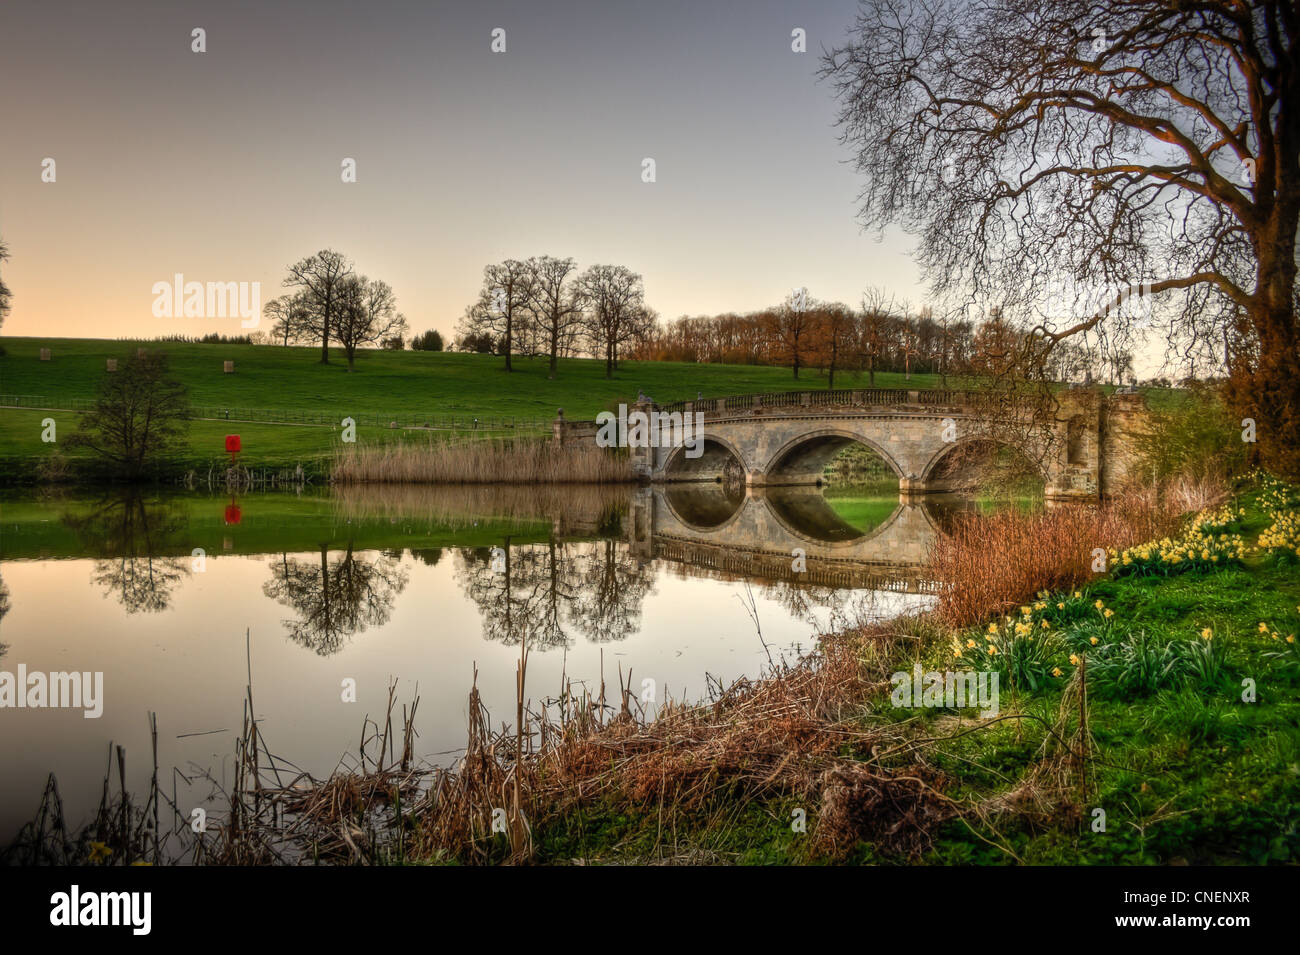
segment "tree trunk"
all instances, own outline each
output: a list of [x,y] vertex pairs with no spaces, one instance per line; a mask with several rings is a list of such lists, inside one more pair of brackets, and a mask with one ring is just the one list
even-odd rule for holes
[[1300,477],[1300,448],[1294,439],[1300,432],[1300,334],[1297,330],[1294,303],[1297,268],[1295,260],[1295,236],[1300,210],[1300,198],[1282,200],[1285,205],[1275,211],[1273,227],[1264,232],[1257,247],[1257,278],[1255,300],[1247,316],[1258,342],[1258,355],[1247,354],[1236,357],[1228,391],[1231,407],[1243,418],[1252,418],[1256,421],[1257,443],[1253,457],[1266,469],[1290,478]]
[[323,320],[322,347],[322,356],[320,360],[322,364],[328,364],[329,360],[328,351],[328,345],[330,334],[330,311],[327,305],[324,313]]

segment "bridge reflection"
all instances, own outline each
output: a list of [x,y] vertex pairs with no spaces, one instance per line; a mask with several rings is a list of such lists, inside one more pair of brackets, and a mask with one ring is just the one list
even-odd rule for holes
[[628,536],[633,555],[640,561],[662,560],[709,572],[825,587],[931,593],[937,589],[924,570],[929,548],[946,522],[952,501],[903,498],[880,523],[864,528],[848,521],[817,488],[726,488],[722,484],[647,486],[634,493],[628,511]]

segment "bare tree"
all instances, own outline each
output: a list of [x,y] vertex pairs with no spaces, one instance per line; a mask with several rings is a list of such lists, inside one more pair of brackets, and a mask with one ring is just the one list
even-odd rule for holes
[[558,358],[572,327],[580,323],[582,316],[582,299],[573,278],[576,268],[573,258],[558,259],[550,256],[530,257],[526,263],[529,274],[528,288],[530,299],[531,324],[548,354],[548,377],[554,379],[557,373]]
[[353,274],[352,264],[340,253],[329,249],[325,249],[290,266],[288,276],[284,281],[284,286],[302,289],[304,294],[302,300],[305,307],[303,318],[305,325],[321,343],[322,354],[321,363],[328,363],[328,349],[333,330],[333,324],[338,308],[339,291],[344,280]]
[[858,350],[854,347],[856,338],[855,317],[851,309],[841,303],[832,303],[819,306],[812,314],[813,318],[810,358],[816,367],[827,374],[827,390],[833,389],[836,371],[848,370],[853,371],[860,367]]
[[500,342],[507,372],[512,371],[512,355],[516,352],[515,339],[530,316],[531,292],[531,272],[528,264],[519,260],[509,259],[501,263],[489,265],[484,268],[482,289],[477,300],[467,308],[461,323],[461,338],[488,335]]
[[263,308],[263,315],[271,324],[270,336],[272,340],[281,340],[283,346],[311,337],[311,324],[309,318],[309,304],[306,292],[300,292],[293,295],[283,295],[269,301]]
[[605,265],[593,265],[578,277],[577,283],[585,305],[585,329],[592,354],[605,357],[605,378],[611,378],[616,367],[620,347],[631,341],[638,324],[646,320],[642,277],[623,266]]
[[359,347],[384,343],[393,337],[402,335],[409,329],[406,320],[396,309],[396,299],[391,287],[385,282],[354,275],[347,278],[339,285],[334,336],[345,352],[349,371],[354,370],[356,352]]
[[187,442],[190,409],[186,387],[171,374],[166,354],[150,350],[133,353],[119,363],[120,370],[102,376],[94,409],[81,416],[77,431],[65,442],[69,448],[88,448],[113,476],[130,481],[138,481],[155,475],[167,461],[184,453]]
[[[1040,361],[1056,343],[1089,330],[1122,344],[1160,326],[1173,354],[1195,341],[1219,342],[1225,328],[1236,343],[1230,351],[1233,407],[1259,422],[1263,463],[1294,474],[1300,467],[1300,337],[1296,321],[1297,227],[1300,222],[1300,63],[1296,62],[1300,15],[1293,0],[970,0],[863,0],[850,42],[827,53],[822,69],[841,99],[841,131],[866,179],[861,195],[863,220],[874,229],[898,222],[919,236],[919,259],[936,292],[955,301],[996,299],[1031,323],[1031,339]],[[1148,291],[1166,306],[1157,313],[1134,306],[1136,291]]]
[[873,287],[867,289],[863,295],[859,325],[858,350],[868,370],[870,387],[874,388],[875,382],[874,377],[878,363],[884,352],[894,301],[883,289]]

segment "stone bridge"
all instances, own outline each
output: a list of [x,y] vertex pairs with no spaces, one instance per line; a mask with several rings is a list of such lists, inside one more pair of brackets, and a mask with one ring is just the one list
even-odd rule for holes
[[[660,406],[643,397],[629,408],[628,421],[638,412],[667,423],[689,415],[702,426],[703,452],[692,458],[682,442],[656,441],[630,447],[633,468],[639,477],[652,483],[717,482],[730,472],[751,487],[819,484],[825,468],[845,446],[857,442],[876,452],[896,475],[903,495],[951,491],[956,484],[947,464],[960,460],[959,448],[982,454],[1000,447],[1013,447],[1039,470],[1048,500],[1094,500],[1114,492],[1132,468],[1134,437],[1144,426],[1148,412],[1141,394],[1121,392],[1106,396],[1094,388],[1070,388],[1047,398],[1000,404],[989,392],[880,389],[831,390],[747,395],[689,401]],[[561,415],[555,422],[555,440],[565,443],[596,440],[597,422],[566,422]]]

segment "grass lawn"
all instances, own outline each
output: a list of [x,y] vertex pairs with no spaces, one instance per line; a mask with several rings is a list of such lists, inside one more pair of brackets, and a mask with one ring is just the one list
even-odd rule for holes
[[[301,461],[318,461],[338,447],[339,432],[329,425],[350,416],[359,423],[358,441],[428,438],[419,426],[431,423],[440,435],[473,430],[474,418],[515,418],[500,434],[547,433],[558,407],[571,419],[588,419],[644,392],[660,403],[690,398],[825,388],[826,377],[808,369],[796,380],[787,368],[658,362],[624,362],[612,379],[605,378],[603,361],[588,359],[562,359],[556,379],[548,379],[545,359],[516,358],[514,371],[506,374],[500,357],[451,353],[369,351],[359,355],[355,372],[348,372],[341,352],[333,352],[330,365],[320,364],[318,348],[137,342],[102,339],[3,338],[6,354],[0,357],[0,405],[13,403],[12,396],[25,396],[23,411],[0,406],[0,459],[14,472],[29,471],[56,446],[40,441],[40,421],[48,415],[57,421],[60,437],[75,429],[75,414],[33,412],[30,397],[46,397],[49,409],[79,408],[94,398],[109,358],[124,359],[140,346],[167,352],[173,373],[185,384],[199,416],[216,420],[195,420],[190,437],[193,461],[206,464],[223,459],[223,435],[236,432],[243,438],[243,462],[254,467],[292,467]],[[940,386],[938,375],[877,373],[876,387],[926,390]],[[868,387],[867,375],[838,375],[839,387]],[[1175,392],[1151,392],[1152,405],[1165,404]],[[224,360],[235,361],[235,373],[223,373]],[[43,346],[51,349],[51,361],[38,360]],[[306,423],[269,423],[287,416]],[[402,427],[385,435],[390,421]],[[225,409],[234,409],[229,424],[224,419]],[[967,386],[950,378],[950,388]]]
[[[445,437],[453,432],[382,428],[392,419],[404,426],[456,416],[456,427],[470,433],[474,417],[525,418],[530,434],[549,427],[558,407],[571,419],[588,419],[620,402],[632,402],[641,390],[662,403],[703,393],[708,396],[821,388],[826,379],[806,370],[798,381],[783,368],[672,363],[625,362],[612,379],[605,379],[603,362],[589,359],[562,359],[556,380],[549,380],[544,359],[516,358],[514,372],[506,374],[500,357],[451,353],[371,351],[359,355],[355,372],[349,373],[341,352],[333,352],[330,365],[320,364],[318,348],[157,343],[95,339],[4,338],[6,355],[0,357],[0,404],[4,395],[45,396],[51,408],[66,408],[93,399],[109,358],[125,359],[137,346],[165,350],[174,374],[188,387],[191,403],[218,417],[225,408],[271,411],[307,413],[316,421],[358,420],[358,443]],[[192,421],[190,446],[193,463],[204,466],[224,460],[223,435],[240,433],[244,450],[240,460],[252,467],[281,467],[321,461],[339,447],[340,431],[326,424],[280,424],[220,419]],[[53,416],[61,438],[76,430],[76,413],[0,408],[0,458],[11,471],[29,470],[59,446],[41,442],[41,420]],[[926,389],[938,386],[937,376],[877,374],[877,387]],[[235,361],[235,374],[223,373],[224,360]],[[52,361],[39,361],[42,347],[51,348]],[[840,382],[865,387],[865,376],[856,382],[842,376]],[[491,431],[506,437],[519,431]]]
[[382,514],[363,516],[351,514],[330,494],[257,493],[239,497],[239,522],[232,521],[228,496],[147,492],[138,498],[122,493],[110,493],[94,498],[78,495],[66,499],[9,495],[0,501],[0,557],[6,560],[97,557],[122,558],[124,546],[132,549],[125,557],[189,557],[195,547],[210,553],[262,554],[329,549],[382,550],[395,546],[436,553],[440,547],[496,547],[508,536],[513,543],[543,542],[551,538],[552,522],[538,518],[504,518],[488,513],[453,521],[422,515],[403,515],[397,522]]
[[[662,403],[694,397],[699,391],[709,396],[825,388],[825,378],[806,370],[797,381],[786,368],[679,363],[623,362],[612,380],[604,377],[604,362],[588,359],[561,359],[556,380],[548,380],[546,359],[515,358],[515,371],[506,374],[501,357],[452,353],[368,351],[358,356],[355,372],[349,374],[341,351],[332,351],[330,365],[319,364],[319,348],[159,343],[90,339],[3,338],[7,354],[0,358],[0,394],[43,395],[58,398],[93,398],[107,358],[124,358],[139,346],[166,351],[174,374],[189,387],[191,402],[200,406],[333,411],[343,414],[452,414],[508,415],[552,419],[560,406],[569,418],[590,418],[613,402],[633,402],[640,390]],[[938,376],[877,373],[877,388],[937,388]],[[866,375],[857,380],[841,375],[840,387],[866,387]],[[51,348],[52,361],[38,361],[41,347]],[[235,361],[235,374],[223,374],[223,360]]]

